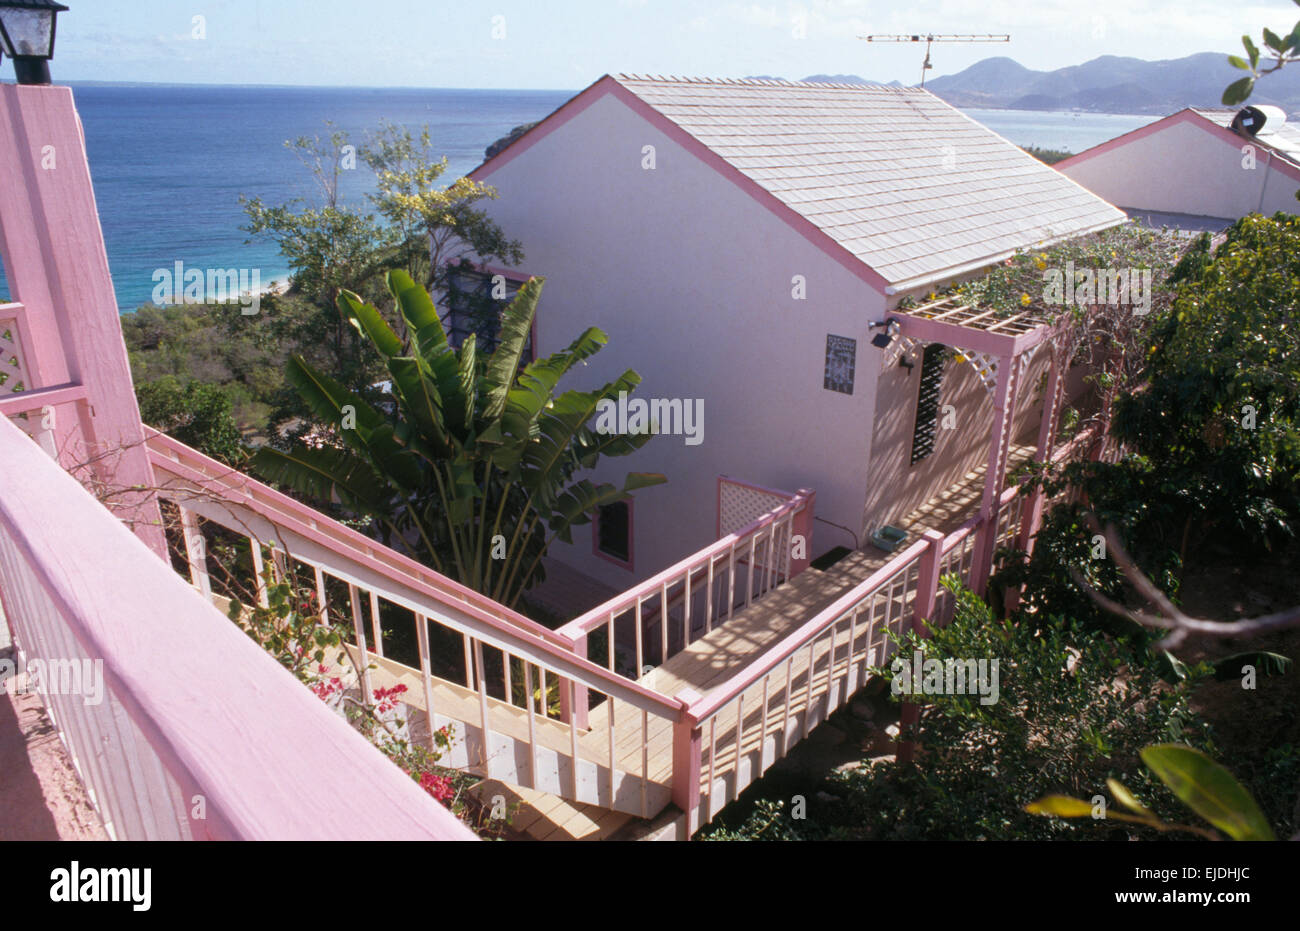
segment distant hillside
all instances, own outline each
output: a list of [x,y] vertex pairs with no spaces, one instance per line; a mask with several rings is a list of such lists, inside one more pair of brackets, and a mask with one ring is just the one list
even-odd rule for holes
[[[1168,114],[1189,106],[1219,107],[1223,89],[1242,74],[1227,63],[1225,53],[1207,52],[1172,60],[1154,61],[1105,55],[1085,63],[1050,71],[1033,71],[1006,57],[987,58],[956,74],[928,80],[925,87],[955,106],[1035,110],[1080,110],[1096,112],[1138,114]],[[1260,80],[1249,102],[1279,105],[1292,114],[1300,110],[1300,66],[1291,66]],[[808,76],[805,81],[848,83],[875,83],[854,74],[824,75]],[[895,80],[891,86],[903,86]]]
[[[1033,71],[1006,57],[988,58],[954,75],[928,80],[926,88],[956,106],[1043,110],[1081,110],[1112,113],[1165,114],[1190,106],[1219,107],[1223,89],[1242,74],[1227,63],[1225,53],[1205,52],[1179,59],[1151,62],[1134,58],[1103,56],[1080,65],[1049,71]],[[1249,102],[1275,104],[1289,111],[1300,110],[1300,68],[1284,69],[1260,81]]]

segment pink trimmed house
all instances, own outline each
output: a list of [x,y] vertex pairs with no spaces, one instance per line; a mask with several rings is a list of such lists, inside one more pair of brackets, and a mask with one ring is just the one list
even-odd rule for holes
[[[106,836],[116,839],[469,839],[466,827],[247,636],[216,606],[215,530],[257,577],[296,566],[302,597],[347,631],[348,662],[328,670],[353,694],[396,693],[411,738],[434,748],[437,730],[452,735],[444,764],[481,777],[480,797],[521,803],[519,831],[535,838],[690,837],[860,689],[893,649],[888,635],[946,619],[945,573],[983,592],[998,544],[1031,545],[1044,502],[1005,484],[1012,455],[1053,456],[1058,416],[1071,379],[1055,323],[1031,309],[1005,317],[945,298],[899,309],[899,301],[987,267],[1015,250],[1122,222],[1119,212],[922,91],[835,86],[604,78],[476,173],[501,189],[498,219],[527,246],[531,271],[550,277],[534,341],[543,353],[596,322],[612,337],[593,378],[636,366],[661,419],[674,416],[671,400],[704,399],[703,434],[659,437],[642,458],[673,477],[666,495],[639,495],[632,512],[602,517],[599,536],[561,556],[612,581],[613,596],[553,630],[140,423],[78,116],[68,87],[0,86],[0,254],[13,294],[0,311],[0,620],[12,637],[15,666],[101,669],[100,689],[46,688],[40,698]],[[798,540],[822,551],[841,539],[861,550],[826,568],[811,565]],[[865,546],[863,535],[890,521],[909,534],[891,553]],[[385,634],[399,624],[416,649],[400,654]],[[58,148],[59,171],[41,168],[43,147]],[[945,368],[936,345],[959,352]]]
[[[538,354],[555,351],[590,324],[606,329],[611,341],[583,377],[602,382],[631,367],[642,375],[641,397],[703,400],[703,436],[693,445],[666,434],[647,445],[627,467],[665,472],[670,483],[638,494],[630,510],[604,516],[554,558],[616,590],[650,576],[734,526],[717,494],[719,474],[774,487],[815,489],[818,522],[811,557],[840,544],[854,550],[987,460],[988,428],[997,401],[996,358],[1006,347],[978,345],[962,362],[942,359],[934,334],[912,335],[908,321],[884,350],[871,342],[898,303],[979,273],[1018,251],[1122,223],[1123,213],[923,89],[875,86],[624,76],[603,76],[471,174],[501,194],[488,209],[511,237],[521,238],[527,262],[508,277],[546,276],[537,325]],[[1031,360],[1008,404],[1015,413],[1011,439],[1036,426],[1047,353]]]
[[1286,115],[1279,108],[1264,106],[1239,110],[1188,108],[1087,150],[1055,165],[1058,171],[1103,198],[1133,214],[1147,215],[1150,223],[1216,229],[1250,213],[1296,212],[1300,207],[1295,195],[1300,188],[1300,127],[1286,121]]

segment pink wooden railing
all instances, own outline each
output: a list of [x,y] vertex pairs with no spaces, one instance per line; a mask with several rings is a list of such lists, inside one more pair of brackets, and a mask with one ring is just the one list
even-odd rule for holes
[[[654,814],[668,801],[668,787],[644,767],[624,767],[606,741],[589,737],[585,714],[573,716],[568,709],[585,708],[588,694],[609,700],[609,733],[631,721],[639,728],[641,743],[649,744],[656,721],[675,722],[682,704],[575,655],[567,638],[451,580],[304,505],[151,429],[146,439],[161,498],[179,508],[186,564],[192,581],[201,591],[214,589],[207,558],[212,542],[202,522],[212,522],[241,537],[255,569],[260,571],[267,552],[279,566],[300,564],[316,593],[325,619],[346,620],[353,632],[352,651],[360,667],[376,666],[354,685],[369,690],[372,677],[387,685],[406,680],[412,684],[408,713],[424,741],[440,726],[450,727],[457,740],[445,763],[513,784],[636,814]],[[417,668],[386,655],[382,636],[384,604],[402,610],[402,623],[413,625],[419,658]],[[458,641],[455,657],[436,655],[431,645],[437,632]],[[331,588],[348,593],[337,604],[331,599]]]
[[90,689],[82,679],[77,694],[41,694],[110,837],[121,839],[473,839],[473,834],[182,580],[7,418],[0,417],[0,472],[5,478],[0,502],[0,599],[22,660],[102,663],[102,680]]
[[[871,575],[704,696],[687,689],[676,696],[687,705],[674,734],[674,802],[685,812],[688,834],[712,818],[866,683],[869,669],[885,665],[895,648],[889,633],[896,636],[913,628],[918,600],[926,602],[937,619],[938,581],[942,573],[953,572],[967,582],[980,536],[987,531],[985,522],[977,516],[947,537],[930,530]],[[1021,498],[1014,485],[1000,494],[994,524],[998,540],[1006,542],[1016,534]]]
[[562,626],[557,633],[574,645],[574,650],[629,678],[638,679],[650,665],[658,665],[792,577],[800,568],[792,558],[792,541],[803,533],[805,548],[812,545],[808,536],[814,495],[809,490],[793,493],[764,490],[774,506],[744,526]]

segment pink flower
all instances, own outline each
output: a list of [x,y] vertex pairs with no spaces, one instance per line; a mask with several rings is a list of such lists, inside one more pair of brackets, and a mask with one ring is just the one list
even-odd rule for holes
[[446,806],[454,796],[455,792],[449,777],[437,775],[430,773],[422,773],[419,778],[419,785],[437,800]]

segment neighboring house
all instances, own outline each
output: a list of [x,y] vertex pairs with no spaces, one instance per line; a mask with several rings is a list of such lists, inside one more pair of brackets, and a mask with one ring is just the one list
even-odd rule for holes
[[1216,229],[1250,213],[1298,212],[1296,193],[1300,186],[1300,126],[1286,122],[1285,113],[1273,107],[1247,107],[1242,110],[1189,108],[1087,150],[1055,165],[1058,171],[1131,214],[1147,216],[1152,223],[1168,222],[1171,226]]
[[[569,387],[595,387],[632,368],[644,377],[635,397],[704,402],[700,442],[682,435],[660,435],[632,457],[610,461],[595,477],[616,482],[627,469],[664,472],[669,484],[638,492],[629,510],[611,509],[594,529],[580,528],[572,547],[555,547],[554,557],[618,589],[657,572],[717,537],[718,474],[777,488],[816,490],[816,516],[847,527],[860,540],[986,461],[991,413],[989,394],[974,367],[896,338],[884,351],[870,342],[885,330],[870,328],[906,297],[919,298],[1026,249],[1122,223],[1124,214],[926,91],[884,86],[604,76],[471,173],[500,192],[487,209],[526,253],[522,268],[484,272],[547,278],[534,335],[538,355],[556,351],[593,324],[607,331],[610,345],[567,379]],[[1034,380],[1045,359],[1037,359],[1017,403],[1019,430],[1038,425]],[[846,532],[819,522],[810,556],[852,541]],[[946,410],[951,430],[936,427]]]

